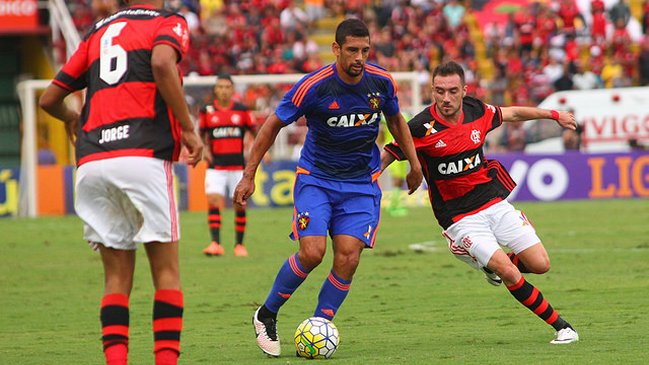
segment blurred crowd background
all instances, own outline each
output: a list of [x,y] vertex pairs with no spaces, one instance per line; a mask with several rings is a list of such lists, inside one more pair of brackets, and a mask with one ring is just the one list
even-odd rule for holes
[[[430,71],[442,61],[452,59],[464,65],[469,93],[495,105],[536,105],[553,91],[638,86],[649,86],[649,1],[555,0],[538,1],[514,0],[508,2],[477,0],[305,0],[301,1],[283,0],[171,0],[166,5],[187,18],[191,34],[191,48],[180,66],[184,75],[309,73],[334,60],[330,48],[337,23],[347,17],[359,17],[368,24],[373,45],[369,60],[391,71],[413,71],[418,73],[424,96],[423,104],[430,104]],[[98,19],[117,10],[120,5],[118,0],[75,0],[67,2],[76,25],[82,35]],[[286,89],[269,85],[255,85],[239,91],[237,98],[249,106],[261,120],[271,111]],[[502,133],[492,150],[521,150],[525,142],[522,129],[513,127]],[[212,93],[203,91],[203,95],[190,95],[190,103],[198,105],[209,101]]]

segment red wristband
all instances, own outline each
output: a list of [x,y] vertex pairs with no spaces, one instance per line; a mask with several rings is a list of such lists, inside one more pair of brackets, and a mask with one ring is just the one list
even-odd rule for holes
[[552,119],[556,121],[558,121],[559,117],[559,115],[558,111],[554,110],[550,110],[551,114],[551,119]]

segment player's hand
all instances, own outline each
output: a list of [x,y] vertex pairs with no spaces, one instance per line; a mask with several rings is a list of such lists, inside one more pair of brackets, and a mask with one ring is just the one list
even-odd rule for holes
[[255,191],[254,178],[244,176],[240,181],[236,187],[234,192],[233,203],[237,206],[242,208],[246,206],[247,201],[254,192]]
[[557,120],[558,124],[562,127],[566,129],[576,130],[577,125],[575,117],[572,112],[563,111],[559,111],[559,117]]
[[417,166],[412,166],[406,178],[407,183],[409,190],[408,194],[410,195],[414,193],[420,185],[422,181],[423,177],[421,166],[418,163]]
[[200,138],[196,132],[192,130],[193,131],[182,131],[181,138],[182,138],[182,142],[187,148],[188,153],[186,157],[187,159],[187,163],[192,166],[196,166],[196,164],[202,160],[203,156],[203,144]]
[[77,132],[79,119],[80,117],[79,113],[75,112],[74,112],[73,116],[68,120],[64,121],[64,126],[66,134],[71,143],[74,145],[76,141]]
[[213,159],[212,155],[207,148],[204,151],[203,156],[203,160],[207,161],[210,165],[212,163]]

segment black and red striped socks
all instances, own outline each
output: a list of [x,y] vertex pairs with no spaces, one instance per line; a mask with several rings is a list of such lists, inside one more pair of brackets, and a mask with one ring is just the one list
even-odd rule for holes
[[243,244],[243,241],[246,228],[247,219],[246,214],[246,210],[237,211],[235,215],[235,244]]
[[521,303],[550,325],[557,331],[567,327],[571,327],[568,322],[562,319],[549,303],[538,289],[521,277],[518,283],[507,287],[511,294]]
[[102,328],[102,338],[104,353],[107,365],[127,365],[129,330],[129,299],[127,295],[118,293],[106,294],[102,299],[100,313],[100,317]]
[[214,206],[208,206],[208,225],[212,239],[212,241],[220,244],[220,238],[221,216],[220,209]]
[[180,337],[182,329],[182,320],[184,305],[183,293],[179,290],[156,290],[153,313],[154,351],[156,365],[176,365],[180,352]]

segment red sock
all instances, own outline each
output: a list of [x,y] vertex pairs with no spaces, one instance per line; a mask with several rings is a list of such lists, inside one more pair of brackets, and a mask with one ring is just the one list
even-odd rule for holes
[[127,365],[128,345],[129,319],[128,295],[117,293],[104,295],[101,305],[100,317],[102,326],[102,339],[106,363],[109,365]]
[[104,350],[104,353],[107,365],[126,365],[127,363],[128,347],[124,344],[117,344],[109,347]]
[[158,290],[155,294],[155,299],[153,313],[154,349],[156,365],[176,365],[180,352],[180,336],[182,329],[182,318],[184,306],[183,293],[179,290]]
[[179,357],[179,353],[173,350],[167,349],[163,349],[155,353],[155,365],[176,365]]

